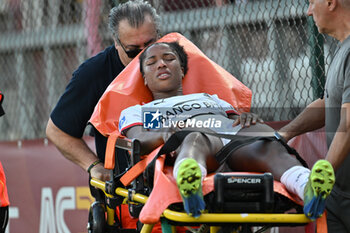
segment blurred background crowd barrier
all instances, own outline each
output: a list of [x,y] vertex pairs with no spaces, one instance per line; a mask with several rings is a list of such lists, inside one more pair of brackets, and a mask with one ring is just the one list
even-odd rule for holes
[[[176,31],[184,35],[200,48],[207,56],[233,74],[253,91],[252,109],[267,121],[292,120],[306,105],[322,94],[325,80],[325,73],[336,45],[335,41],[318,33],[312,18],[306,15],[308,4],[308,0],[149,0],[161,16],[163,28],[163,34]],[[113,43],[107,26],[109,9],[123,1],[108,0],[0,0],[0,89],[5,95],[4,107],[7,114],[0,121],[0,140],[19,140],[41,138],[45,137],[45,128],[50,113],[71,77],[72,72],[85,60]]]

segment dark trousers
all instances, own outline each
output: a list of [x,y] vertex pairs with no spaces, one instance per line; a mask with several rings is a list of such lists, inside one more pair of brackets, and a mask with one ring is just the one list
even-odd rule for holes
[[8,224],[9,208],[8,206],[4,207],[0,207],[0,233],[4,233],[7,225]]
[[333,191],[326,201],[327,217],[327,219],[328,233],[349,233],[350,231],[350,199],[337,194]]

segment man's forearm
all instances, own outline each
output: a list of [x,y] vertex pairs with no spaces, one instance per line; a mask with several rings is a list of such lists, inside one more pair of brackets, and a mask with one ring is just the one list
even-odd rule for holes
[[350,143],[349,145],[350,137],[350,133],[349,131],[347,132],[337,132],[332,142],[328,152],[325,159],[329,161],[332,165],[335,171],[336,170],[337,170],[342,163],[350,152]]
[[349,144],[350,138],[350,103],[346,103],[342,105],[340,122],[338,127],[327,154],[326,156],[326,160],[328,160],[332,165],[335,170],[339,168],[339,167],[348,155],[350,152],[350,142]]
[[68,159],[79,166],[86,171],[89,166],[95,161],[97,160],[97,156],[93,152],[87,145],[83,139],[73,137],[65,133],[56,127],[50,118],[47,126],[46,133],[49,140],[54,143],[60,152]]
[[307,106],[307,108],[293,120],[288,124],[280,129],[279,131],[280,133],[287,141],[294,137],[304,133],[318,129],[323,127],[325,123],[325,109],[324,100],[322,99],[318,99]]

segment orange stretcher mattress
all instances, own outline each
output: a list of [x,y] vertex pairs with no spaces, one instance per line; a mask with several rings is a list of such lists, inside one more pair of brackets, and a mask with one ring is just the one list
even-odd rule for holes
[[[250,89],[243,84],[236,78],[221,67],[212,61],[206,56],[191,42],[179,33],[171,33],[158,40],[158,42],[169,42],[178,41],[184,48],[188,55],[188,71],[183,81],[183,94],[204,92],[210,94],[217,94],[222,99],[228,102],[237,109],[246,112],[250,110],[252,93]],[[118,124],[120,113],[125,108],[138,104],[146,103],[153,100],[151,93],[145,85],[141,74],[139,70],[139,60],[137,56],[117,77],[106,90],[98,103],[89,122],[103,135],[108,136],[113,132],[118,130]]]

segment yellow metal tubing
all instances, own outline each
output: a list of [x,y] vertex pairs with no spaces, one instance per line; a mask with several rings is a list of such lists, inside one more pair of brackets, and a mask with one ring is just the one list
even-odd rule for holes
[[153,228],[154,224],[144,224],[142,228],[140,233],[151,233]]
[[90,183],[91,185],[104,191],[105,189],[105,182],[99,180],[94,178],[91,178]]
[[110,208],[107,206],[107,224],[111,226],[114,224],[114,220],[115,210]]
[[105,182],[98,180],[94,178],[93,177],[90,181],[90,184],[95,187],[103,191],[106,196],[112,198],[110,197],[114,197],[113,196],[105,192]]
[[210,229],[210,233],[217,233],[220,229],[220,227],[215,226],[211,226]]
[[[147,202],[148,198],[147,196],[140,194],[135,193],[131,195],[131,200],[134,201],[144,204]],[[116,194],[124,197],[128,197],[128,190],[127,190],[123,188],[116,188]]]
[[173,211],[166,209],[163,213],[164,217],[170,220],[180,222],[203,223],[302,223],[308,223],[312,221],[303,214],[280,214],[258,213],[251,214],[246,213],[230,214],[210,213],[206,213],[202,214],[199,218],[194,218],[189,216],[185,213]]
[[[107,197],[114,197],[111,195],[106,193],[105,190],[105,182],[93,178],[90,180],[90,184],[95,187],[100,189],[105,193]],[[131,199],[132,201],[136,201],[140,203],[145,204],[148,198],[147,196],[140,194],[135,193],[131,195]],[[124,197],[128,197],[128,190],[127,190],[123,188],[116,188],[115,192],[116,194]]]
[[[190,223],[295,223],[306,224],[312,221],[303,214],[284,214],[256,213],[240,213],[234,214],[206,213],[202,214],[199,218],[195,218],[191,217],[185,213],[181,212],[174,211],[167,209],[163,212],[163,216],[170,220],[179,222]],[[136,201],[140,203],[145,204],[148,198],[147,196],[140,194],[135,193],[131,195],[132,201]],[[92,178],[90,182],[93,186],[102,190],[105,192],[105,182],[100,181]],[[128,190],[121,188],[117,188],[115,191],[116,194],[124,197],[128,197]],[[112,195],[106,194],[107,196],[112,197]],[[145,231],[149,227],[151,226],[146,226]]]

